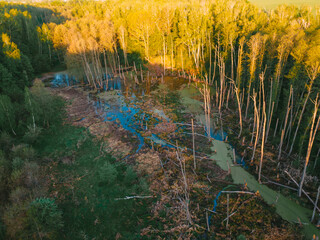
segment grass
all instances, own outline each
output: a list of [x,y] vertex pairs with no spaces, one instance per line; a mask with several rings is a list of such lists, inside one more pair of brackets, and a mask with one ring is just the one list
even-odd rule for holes
[[320,4],[319,0],[250,0],[248,1],[256,5],[261,8],[270,9],[275,9],[278,5],[285,4],[291,5],[293,4],[299,6],[309,6],[313,7],[320,6]]
[[[116,200],[116,198],[121,198],[132,195],[144,195],[148,194],[148,185],[144,179],[138,176],[132,168],[126,164],[121,162],[117,162],[110,154],[103,153],[100,149],[101,143],[88,134],[85,129],[66,125],[45,134],[39,141],[36,147],[40,155],[47,156],[52,159],[48,165],[46,174],[49,176],[49,193],[56,196],[56,201],[59,207],[63,212],[64,224],[64,228],[58,239],[141,239],[140,230],[148,224],[149,211],[149,207],[152,203],[152,199],[132,200]],[[67,164],[65,159],[71,160]]]

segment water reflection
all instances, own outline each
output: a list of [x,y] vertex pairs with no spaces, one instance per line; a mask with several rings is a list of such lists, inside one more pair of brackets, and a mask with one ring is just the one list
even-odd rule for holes
[[51,82],[51,86],[54,87],[63,87],[75,85],[79,83],[75,78],[76,77],[72,76],[71,77],[67,74],[57,73],[59,74],[55,74],[54,78]]

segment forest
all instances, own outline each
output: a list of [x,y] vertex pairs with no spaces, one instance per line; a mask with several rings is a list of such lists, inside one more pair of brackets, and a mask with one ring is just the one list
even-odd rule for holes
[[0,239],[319,239],[320,235],[320,81],[320,7],[297,6],[284,4],[268,10],[260,8],[245,0],[150,0],[66,1],[57,0],[25,3],[0,3]]

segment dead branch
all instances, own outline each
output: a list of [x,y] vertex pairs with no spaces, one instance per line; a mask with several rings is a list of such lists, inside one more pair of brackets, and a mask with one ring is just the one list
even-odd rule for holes
[[[306,190],[301,189],[302,191],[310,201],[314,206],[315,204],[314,202],[309,195],[304,191]],[[284,171],[296,185],[299,187],[299,185],[291,175],[286,171]],[[319,213],[320,211],[320,210],[317,206],[316,208],[318,211]]]
[[122,200],[137,199],[142,199],[149,198],[153,198],[153,196],[127,196],[123,198],[117,198],[113,199],[117,201],[118,200]]

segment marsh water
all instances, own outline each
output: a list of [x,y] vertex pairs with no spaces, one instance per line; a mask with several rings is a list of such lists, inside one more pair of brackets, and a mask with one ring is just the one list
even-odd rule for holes
[[[184,106],[185,111],[195,116],[196,121],[199,125],[205,123],[205,116],[199,96],[199,91],[193,84],[189,84],[188,80],[182,78],[172,77],[165,77],[162,83],[158,84],[142,83],[138,85],[133,82],[125,82],[119,78],[109,78],[104,88],[104,91],[90,96],[94,101],[94,105],[97,113],[106,121],[112,121],[136,136],[139,142],[135,151],[140,151],[146,142],[161,145],[161,147],[176,148],[175,144],[155,134],[146,137],[143,133],[149,128],[158,124],[163,121],[170,121],[175,122],[164,112],[165,106],[154,106],[151,104],[147,105],[147,100],[160,94],[158,89],[165,89],[168,91],[175,91],[179,94],[181,99],[180,103]],[[319,236],[319,231],[310,221],[312,211],[299,205],[280,193],[262,184],[259,184],[255,177],[248,172],[245,167],[245,161],[241,163],[241,159],[237,157],[238,164],[234,165],[233,154],[233,147],[228,143],[224,141],[227,134],[221,129],[216,130],[215,123],[217,119],[211,119],[211,128],[210,133],[212,140],[207,144],[212,144],[211,148],[214,153],[209,157],[214,161],[224,170],[228,171],[230,165],[232,178],[235,184],[246,184],[249,190],[259,193],[268,204],[275,206],[277,213],[285,220],[296,223],[302,223],[305,234],[310,240],[314,234]],[[57,74],[52,82],[52,87],[66,87],[77,83],[76,79]],[[212,205],[214,211],[219,208],[219,193]],[[184,126],[177,125],[178,129]]]

